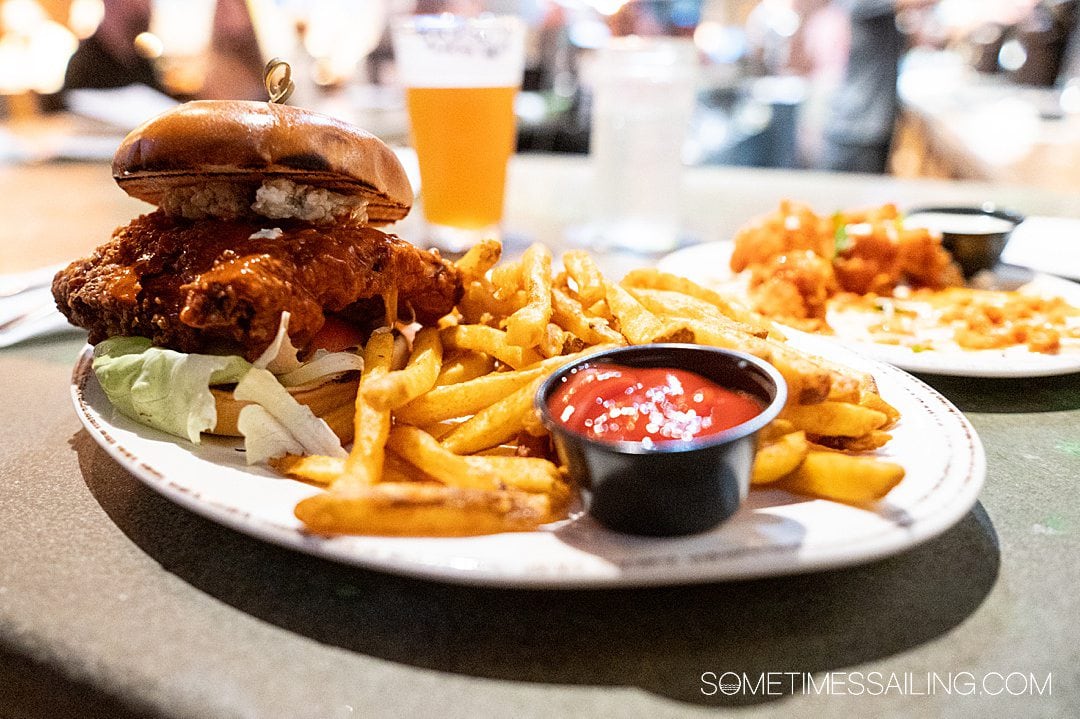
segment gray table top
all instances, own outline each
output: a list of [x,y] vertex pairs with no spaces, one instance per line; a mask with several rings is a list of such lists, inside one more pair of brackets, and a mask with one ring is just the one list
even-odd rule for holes
[[[351,568],[277,548],[216,525],[168,502],[125,472],[83,431],[71,408],[67,384],[82,339],[67,335],[0,350],[0,390],[5,416],[0,438],[0,716],[331,717],[370,716],[684,716],[738,709],[742,716],[842,716],[1070,716],[1080,708],[1080,598],[1075,590],[1080,549],[1080,376],[1015,381],[924,378],[965,412],[984,441],[990,469],[976,508],[942,536],[892,558],[845,570],[747,582],[625,590],[545,591],[479,589],[416,580]],[[831,204],[864,204],[890,192],[900,201],[930,200],[944,192],[975,198],[987,187],[729,170],[691,175],[691,194],[737,186],[744,200],[717,208],[702,198],[698,224],[717,233],[788,195]],[[556,178],[565,192],[583,178],[581,164],[525,159],[515,165],[514,181],[534,187],[534,202]],[[1003,190],[1021,211],[1080,215],[1069,199]],[[717,690],[709,672],[771,678],[769,686],[732,696]],[[511,200],[511,220],[526,228],[557,221],[530,215],[523,200]],[[122,221],[123,202],[90,224]],[[0,171],[0,191],[16,183]],[[47,181],[31,171],[21,182]]]

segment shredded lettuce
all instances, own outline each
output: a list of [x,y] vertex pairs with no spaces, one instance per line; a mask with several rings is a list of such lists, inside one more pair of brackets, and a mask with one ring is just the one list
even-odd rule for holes
[[[265,427],[254,421],[245,422],[249,427],[248,431],[243,431],[246,448],[252,445],[262,446],[275,443],[272,437],[286,431],[302,449],[303,453],[342,457],[347,456],[338,438],[323,419],[318,417],[305,405],[300,404],[278,381],[269,371],[252,367],[237,384],[234,394],[237,400],[251,402],[261,406],[278,424]],[[275,456],[296,450],[285,448],[272,450]],[[249,455],[248,462],[253,463],[260,460]]]
[[210,385],[238,382],[251,368],[250,364],[238,356],[218,356],[182,353],[152,346],[149,339],[138,337],[118,337],[105,340],[96,346],[92,366],[102,387],[112,404],[123,414],[135,420],[198,444],[202,432],[214,428],[217,418],[216,408]]
[[257,404],[249,404],[240,411],[237,422],[238,429],[245,438],[245,454],[248,465],[262,463],[271,458],[291,454],[304,454],[304,447],[281,422],[276,419],[264,408]]
[[258,368],[269,369],[275,376],[292,371],[300,367],[301,363],[298,357],[299,351],[292,343],[287,331],[290,318],[290,312],[283,311],[279,321],[279,327],[273,341],[252,365]]
[[305,363],[295,370],[277,376],[278,381],[284,386],[291,388],[328,380],[336,376],[351,371],[359,371],[363,369],[363,356],[350,352],[335,352],[331,353],[324,350],[319,350],[312,359]]
[[240,357],[190,354],[152,346],[150,339],[139,337],[115,337],[99,343],[94,352],[93,368],[109,400],[122,414],[150,426],[199,444],[202,432],[213,430],[217,422],[216,404],[210,386],[236,384],[235,398],[254,404],[241,410],[237,426],[244,437],[248,463],[256,463],[288,452],[345,456],[339,440],[327,424],[289,394],[285,387],[311,386],[363,367],[363,358],[356,353],[318,351],[310,361],[301,363],[287,333],[289,313],[283,311],[276,339],[253,365]]

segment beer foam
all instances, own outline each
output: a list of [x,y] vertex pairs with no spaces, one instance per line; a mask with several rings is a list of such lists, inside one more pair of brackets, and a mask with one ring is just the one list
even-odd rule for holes
[[444,15],[440,16],[421,16],[400,20],[393,26],[393,42],[399,76],[405,87],[438,88],[461,87],[499,87],[520,86],[524,70],[525,26],[519,18],[508,16],[482,16],[475,18],[465,18]]

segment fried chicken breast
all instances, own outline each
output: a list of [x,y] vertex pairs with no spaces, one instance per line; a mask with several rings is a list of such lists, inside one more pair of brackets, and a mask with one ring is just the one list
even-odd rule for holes
[[383,297],[396,290],[399,311],[404,319],[430,323],[451,310],[461,295],[461,281],[454,266],[434,253],[417,248],[398,237],[367,226],[350,223],[319,226],[286,220],[273,222],[275,229],[265,230],[267,219],[191,220],[170,217],[159,209],[118,229],[111,240],[86,258],[76,261],[57,275],[52,286],[59,309],[74,323],[89,330],[91,344],[116,335],[148,336],[155,345],[190,353],[238,354],[250,360],[257,358],[275,337],[282,311],[290,312],[289,333],[294,345],[304,348],[331,312],[363,326],[383,318]]

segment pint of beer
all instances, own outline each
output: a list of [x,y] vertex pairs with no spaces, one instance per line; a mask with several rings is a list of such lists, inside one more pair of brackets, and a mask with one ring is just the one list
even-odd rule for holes
[[392,28],[398,70],[404,84],[413,140],[420,165],[422,206],[430,228],[430,244],[448,251],[460,251],[487,237],[498,237],[502,215],[507,163],[515,144],[514,98],[520,85],[524,63],[524,25],[518,18],[487,16],[468,18],[444,15],[411,17],[397,21]]

